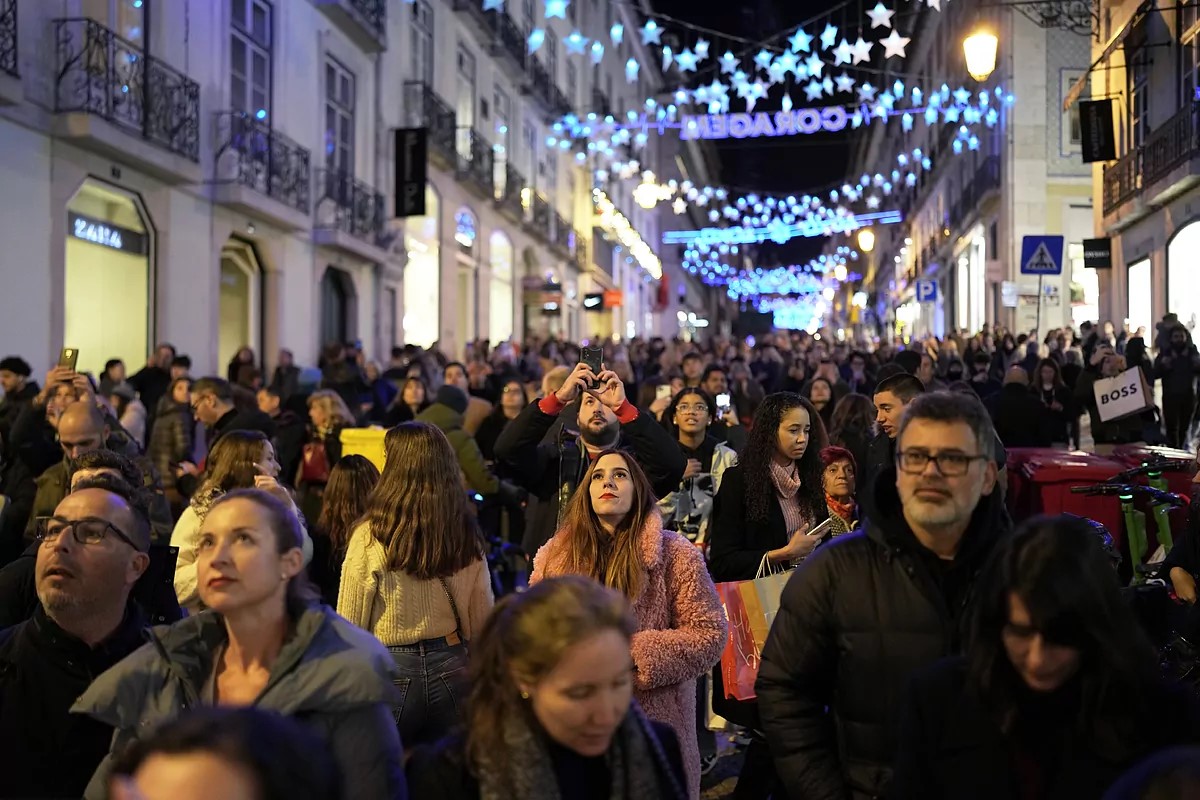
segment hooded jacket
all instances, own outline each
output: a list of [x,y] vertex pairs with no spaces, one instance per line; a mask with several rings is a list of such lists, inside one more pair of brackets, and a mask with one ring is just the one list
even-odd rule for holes
[[886,796],[897,746],[897,728],[912,672],[960,650],[960,628],[979,573],[999,538],[1007,534],[1009,525],[998,492],[980,498],[954,561],[948,564],[920,545],[903,517],[893,466],[884,472],[862,499],[866,520],[861,531],[838,538],[813,552],[788,583],[764,649],[756,687],[762,719],[780,777],[792,796],[815,800]]
[[[700,782],[700,762],[696,724],[696,679],[717,664],[727,638],[727,620],[699,549],[677,533],[663,530],[660,514],[650,513],[637,541],[647,580],[633,606],[639,629],[633,636],[631,651],[636,670],[634,697],[650,719],[670,725],[678,737],[688,778],[689,797],[698,797]],[[570,573],[570,535],[564,528],[536,553],[530,583]]]
[[473,436],[464,430],[464,416],[449,406],[442,403],[434,403],[417,415],[416,421],[434,425],[446,435],[458,458],[459,465],[470,489],[484,495],[496,493],[499,489],[499,479],[488,470],[478,445]]
[[[304,608],[295,619],[292,633],[279,652],[267,684],[254,705],[298,719],[324,737],[342,770],[346,800],[394,800],[407,797],[402,771],[402,749],[391,708],[399,702],[392,680],[395,669],[391,655],[375,638],[341,618],[326,606],[315,605]],[[228,641],[221,615],[205,612],[148,632],[149,642],[96,679],[71,710],[86,715],[115,728],[111,751],[97,770],[85,794],[85,800],[102,800],[108,796],[107,781],[113,759],[139,738],[151,736],[157,728],[202,703],[200,697],[220,648]]]

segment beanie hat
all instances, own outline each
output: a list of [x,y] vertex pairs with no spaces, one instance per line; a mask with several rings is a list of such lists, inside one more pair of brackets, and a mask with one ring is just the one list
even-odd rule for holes
[[468,406],[468,399],[466,394],[462,390],[455,386],[447,384],[439,388],[436,397],[436,402],[450,408],[459,414],[464,414]]
[[0,359],[0,371],[7,371],[23,377],[29,377],[32,372],[31,368],[25,360],[17,356],[10,356]]

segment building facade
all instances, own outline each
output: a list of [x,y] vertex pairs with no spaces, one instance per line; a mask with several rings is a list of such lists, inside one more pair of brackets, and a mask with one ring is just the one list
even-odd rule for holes
[[[543,20],[541,2],[485,14],[478,0],[7,0],[0,0],[0,234],[9,244],[0,253],[0,341],[41,369],[65,345],[79,347],[81,368],[97,372],[112,357],[140,366],[155,341],[169,341],[192,357],[196,372],[220,372],[239,347],[251,346],[272,366],[278,348],[292,349],[300,363],[315,363],[325,342],[360,340],[370,357],[383,357],[394,343],[434,344],[456,354],[471,340],[521,338],[528,331],[555,331],[571,336],[657,333],[677,312],[660,302],[660,285],[597,232],[590,170],[573,152],[548,145],[554,119],[608,103],[619,109],[654,90],[655,62],[630,42],[628,57],[643,60],[642,85],[627,86],[614,58],[595,68],[561,51],[567,28],[598,32],[632,10],[623,4],[572,2],[571,20]],[[428,130],[428,170],[424,216],[395,217],[396,129]],[[630,220],[653,247],[663,211],[630,210]],[[547,47],[527,58],[524,31],[533,25],[547,28]],[[585,311],[586,296],[607,290],[609,310]],[[646,149],[648,167],[676,153]],[[622,186],[616,202],[631,206]]]
[[1111,239],[1111,268],[1100,270],[1101,316],[1119,326],[1124,320],[1133,331],[1144,327],[1151,345],[1157,320],[1172,311],[1193,331],[1200,316],[1200,294],[1196,290],[1195,255],[1200,242],[1200,133],[1196,115],[1200,69],[1200,3],[1168,4],[1144,2],[1105,2],[1101,4],[1101,26],[1093,46],[1095,67],[1080,84],[1082,99],[1111,99],[1116,160],[1094,164],[1094,190],[1102,200],[1095,208],[1095,235]]
[[[915,25],[902,76],[880,76],[885,86],[897,77],[928,92],[941,85],[986,93],[998,116],[994,126],[973,128],[974,143],[959,141],[960,126],[943,121],[926,127],[919,114],[911,132],[905,133],[897,119],[873,127],[858,146],[855,173],[890,173],[899,154],[919,152],[930,160],[930,168],[918,173],[915,186],[901,188],[885,201],[902,210],[902,224],[876,227],[876,246],[866,259],[864,289],[885,337],[980,331],[985,324],[1002,325],[1017,332],[1042,331],[1096,317],[1097,287],[1096,271],[1083,269],[1083,240],[1091,237],[1091,189],[1088,166],[1082,164],[1078,107],[1063,112],[1063,99],[1090,62],[1087,34],[1038,26],[1015,6],[950,3],[937,12],[926,6]],[[1063,274],[1042,278],[1021,274],[1022,238],[1041,234],[1065,236]],[[967,76],[961,42],[982,19],[992,26],[1000,39],[996,68],[984,83]],[[917,297],[918,280],[936,282],[936,299],[920,302]]]

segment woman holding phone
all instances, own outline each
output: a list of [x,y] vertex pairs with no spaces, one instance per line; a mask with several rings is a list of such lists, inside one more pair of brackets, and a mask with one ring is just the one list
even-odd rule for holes
[[[217,440],[208,456],[201,484],[175,526],[170,544],[178,549],[174,584],[180,606],[192,613],[203,609],[197,591],[196,558],[201,526],[211,506],[223,495],[233,490],[255,488],[264,490],[294,509],[295,505],[289,492],[277,480],[279,469],[273,446],[263,433],[256,431],[230,431]],[[312,556],[313,543],[305,530],[303,547],[304,563],[308,564]]]
[[658,504],[667,528],[675,530],[700,545],[705,542],[710,522],[713,500],[720,487],[725,471],[737,462],[736,453],[710,433],[710,428],[718,417],[718,409],[712,398],[703,389],[688,387],[677,394],[664,413],[663,424],[676,440],[688,464],[678,490],[662,498]]

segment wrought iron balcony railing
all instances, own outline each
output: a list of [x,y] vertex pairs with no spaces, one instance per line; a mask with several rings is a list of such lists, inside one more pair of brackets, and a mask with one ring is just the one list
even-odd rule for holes
[[553,238],[552,242],[554,246],[567,253],[571,253],[575,238],[573,229],[570,223],[560,214],[555,210],[552,209],[552,215],[554,222]]
[[1198,152],[1196,116],[1198,106],[1188,103],[1148,136],[1142,149],[1143,185],[1148,187],[1168,175],[1172,170]]
[[527,187],[525,177],[510,164],[505,165],[504,179],[502,185],[497,185],[497,206],[502,210],[508,212],[514,220],[524,220],[526,216],[523,194]]
[[502,11],[497,18],[497,46],[500,54],[509,58],[516,64],[524,68],[527,58],[527,39],[520,28],[508,13]]
[[1103,214],[1109,214],[1136,195],[1141,188],[1142,166],[1142,148],[1136,148],[1123,156],[1113,164],[1103,170]]
[[529,226],[532,232],[548,242],[552,240],[552,210],[547,200],[537,193],[532,193],[528,204],[530,211],[528,219]]
[[216,179],[235,181],[307,214],[311,211],[311,178],[310,152],[286,136],[243,112],[222,112],[218,118],[218,146],[216,152]]
[[404,87],[405,104],[409,110],[411,123],[428,129],[430,148],[448,162],[455,163],[457,157],[456,148],[457,125],[455,111],[426,84],[419,82],[407,82]]
[[386,10],[387,4],[386,0],[349,0],[349,4],[362,19],[368,27],[381,36],[386,34]]
[[373,245],[377,244],[384,225],[384,197],[372,187],[356,179],[346,171],[322,168],[317,171],[318,198],[317,203],[317,226],[341,231]]
[[607,95],[602,91],[598,89],[593,89],[592,98],[593,111],[602,118],[613,114],[612,106]]
[[493,180],[494,155],[490,143],[479,133],[472,128],[464,127],[457,130],[457,170],[460,177],[465,179],[489,195],[494,193]]
[[55,112],[79,112],[97,115],[175,153],[199,161],[199,84],[153,56],[148,56],[138,47],[97,22],[86,17],[55,20],[57,63],[55,94]]
[[0,0],[0,71],[18,78],[18,54],[17,43],[18,33],[17,0]]

